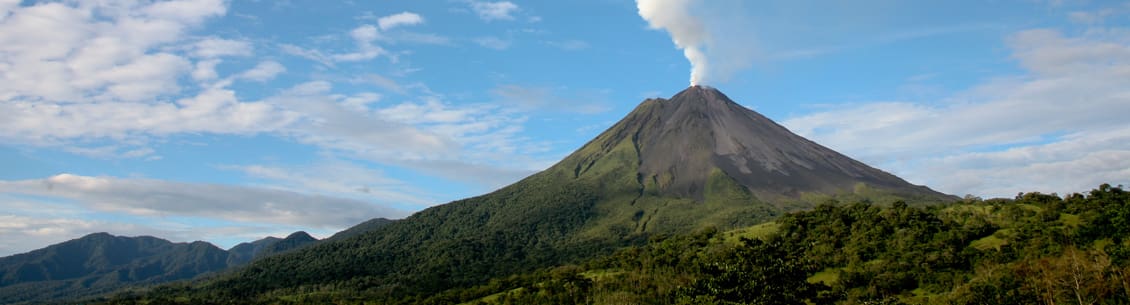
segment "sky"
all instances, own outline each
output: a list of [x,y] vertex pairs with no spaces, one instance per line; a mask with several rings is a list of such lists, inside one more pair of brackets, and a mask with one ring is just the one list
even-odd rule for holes
[[1130,1],[894,1],[588,0],[566,1],[524,1],[100,0],[36,1],[0,0],[0,255],[18,254],[99,231],[128,236],[152,235],[180,242],[205,240],[224,248],[246,241],[304,230],[321,238],[373,217],[401,218],[428,207],[492,191],[554,164],[623,117],[647,97],[669,97],[694,82],[718,88],[737,102],[772,118],[796,133],[907,180],[951,194],[1010,198],[1021,192],[1067,193],[1088,191],[1102,183],[1130,184]]

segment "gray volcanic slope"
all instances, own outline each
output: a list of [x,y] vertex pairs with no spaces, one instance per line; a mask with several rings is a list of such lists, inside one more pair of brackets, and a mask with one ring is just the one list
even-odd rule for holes
[[869,166],[797,135],[758,113],[737,104],[715,88],[694,85],[668,99],[648,99],[630,114],[595,140],[616,143],[631,137],[638,154],[640,183],[658,186],[660,193],[702,201],[704,197],[704,184],[716,168],[764,201],[793,198],[805,193],[832,193],[851,192],[854,187],[862,183],[869,187],[905,196],[941,199],[951,197],[922,186],[913,185],[893,175]]

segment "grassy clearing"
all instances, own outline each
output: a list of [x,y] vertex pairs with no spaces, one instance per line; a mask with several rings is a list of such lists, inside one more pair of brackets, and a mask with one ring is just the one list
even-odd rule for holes
[[979,250],[984,251],[991,249],[998,250],[1003,246],[1007,244],[1007,235],[1011,233],[1011,229],[1002,229],[989,236],[970,242],[969,246]]
[[778,231],[780,225],[775,222],[768,222],[748,227],[737,229],[724,233],[723,237],[723,241],[728,244],[738,245],[743,237],[749,239],[763,239],[767,237],[771,234]]
[[624,271],[620,270],[600,269],[602,270],[592,270],[583,272],[579,274],[584,277],[591,280],[596,281],[620,275],[625,273]]
[[808,283],[822,283],[830,286],[835,284],[839,279],[840,272],[844,269],[842,268],[828,268],[816,273],[807,279]]
[[1082,218],[1078,215],[1063,213],[1061,213],[1059,218],[1060,222],[1066,226],[1075,227],[1082,225]]
[[493,294],[483,297],[479,299],[467,302],[461,303],[458,305],[468,305],[484,303],[488,304],[492,304],[497,303],[498,299],[504,295],[515,293],[515,294],[520,293],[526,289],[524,287],[520,287],[514,289]]

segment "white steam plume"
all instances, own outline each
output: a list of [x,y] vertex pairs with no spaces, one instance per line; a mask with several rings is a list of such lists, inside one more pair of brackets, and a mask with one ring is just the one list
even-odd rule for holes
[[[741,23],[741,1],[712,0],[708,3],[713,7],[706,7],[707,1],[699,0],[637,0],[638,14],[648,22],[650,28],[667,30],[678,49],[682,49],[685,57],[690,61],[692,67],[690,81],[692,86],[720,79],[724,80],[736,72],[749,67],[755,54],[750,33],[735,33],[751,28]],[[728,39],[716,39],[715,35],[723,36]]]

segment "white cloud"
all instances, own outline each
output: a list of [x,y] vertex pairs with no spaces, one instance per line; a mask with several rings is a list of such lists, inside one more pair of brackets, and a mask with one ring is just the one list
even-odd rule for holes
[[397,93],[402,94],[408,93],[407,92],[403,85],[402,85],[395,80],[378,74],[368,74],[361,78],[361,82],[368,83],[375,85],[383,89]]
[[281,64],[275,61],[263,61],[258,64],[255,67],[240,74],[242,78],[254,81],[261,82],[269,81],[278,75],[286,71],[286,68]]
[[[1093,11],[1080,11],[1070,12],[1068,15],[1069,20],[1077,23],[1088,24],[1095,24],[1104,22],[1106,19],[1119,13],[1120,9],[1110,8],[1104,8]],[[1124,6],[1123,11],[1130,9],[1130,6]]]
[[939,188],[964,190],[970,194],[987,194],[999,197],[1006,197],[1022,192],[1036,191],[1065,193],[1082,192],[1097,187],[1100,183],[1128,184],[1130,175],[1130,129],[1125,127],[1104,132],[1091,132],[1066,135],[1063,140],[1047,144],[1025,146],[991,152],[971,152],[924,160],[925,172],[946,173],[933,178]]
[[356,46],[356,51],[345,53],[329,53],[314,49],[306,48],[290,44],[281,44],[280,47],[283,52],[316,61],[327,66],[332,66],[336,62],[351,62],[368,61],[380,56],[386,56],[395,63],[397,59],[394,53],[377,44],[378,41],[390,43],[401,41],[429,44],[447,44],[451,41],[445,37],[433,34],[415,33],[410,32],[394,31],[394,35],[390,36],[384,32],[398,27],[421,24],[425,20],[419,15],[409,11],[377,18],[377,25],[363,24],[352,29],[348,34]]
[[[338,62],[354,62],[371,60],[382,55],[389,55],[388,51],[375,43],[383,38],[382,34],[375,25],[361,25],[351,30],[348,34],[354,42],[356,48],[353,52],[343,53],[326,53],[316,49],[311,49],[289,44],[281,44],[280,49],[285,53],[309,59],[331,67]],[[395,61],[393,56],[392,60]]]
[[[1130,113],[1130,32],[1094,29],[1078,37],[1067,37],[1057,31],[1040,29],[1020,32],[1006,40],[1027,75],[994,79],[969,90],[934,103],[888,102],[844,105],[786,120],[784,124],[795,132],[894,172],[916,182],[934,186],[945,192],[986,196],[1010,196],[1022,191],[1084,191],[1103,182],[1119,183],[1126,165],[1121,162],[1110,162],[1112,157],[1125,155],[1130,149],[1111,134],[1112,130],[1125,131],[1126,121],[1124,113]],[[1113,168],[1099,169],[1104,161]]]
[[377,93],[369,92],[363,92],[343,98],[341,103],[344,107],[358,111],[367,111],[370,107],[369,105],[380,101],[383,96]]
[[330,67],[334,66],[334,62],[329,56],[318,50],[304,48],[296,45],[288,44],[280,44],[279,47],[282,52],[317,62]]
[[195,26],[205,19],[223,14],[226,9],[221,1],[204,0],[194,1],[185,0],[153,3],[85,3],[81,5],[58,3],[39,3],[24,7],[9,8],[10,14],[0,22],[0,65],[5,67],[0,74],[0,99],[7,100],[19,97],[75,102],[92,99],[123,99],[134,101],[153,98],[167,92],[176,92],[176,77],[191,68],[192,63],[185,58],[165,51],[162,47],[172,46],[183,37],[187,29]]
[[391,42],[403,42],[420,44],[441,45],[448,45],[452,44],[451,39],[445,36],[429,33],[421,33],[405,31],[397,31],[386,34],[386,38]]
[[203,132],[223,134],[248,134],[276,130],[295,121],[298,115],[267,103],[258,102],[250,103],[237,101],[234,91],[220,88],[208,88],[193,96],[182,98],[173,103],[114,102],[110,103],[71,103],[59,104],[20,100],[12,101],[0,104],[0,138],[11,143],[24,143],[36,145],[56,145],[72,141],[99,139],[123,139],[159,135]]
[[577,51],[587,49],[591,46],[587,42],[580,40],[566,40],[564,41],[551,41],[545,42],[547,45],[567,51]]
[[194,45],[193,56],[209,58],[228,56],[248,56],[252,55],[253,47],[249,42],[236,40],[232,40],[213,37],[209,37],[198,42]]
[[511,46],[512,42],[509,40],[505,40],[497,37],[491,36],[486,36],[473,39],[475,43],[483,47],[498,50],[503,50],[507,49]]
[[153,155],[157,152],[149,147],[134,147],[118,145],[111,145],[87,147],[74,145],[62,147],[62,150],[71,153],[99,159],[119,159],[142,158],[146,158],[150,160],[160,159],[160,157]]
[[[318,147],[332,154],[384,164],[419,170],[445,178],[493,188],[511,182],[537,169],[544,168],[546,161],[536,157],[544,144],[519,136],[526,118],[492,104],[471,104],[455,106],[445,103],[438,97],[425,95],[416,98],[420,101],[407,101],[376,107],[372,102],[380,98],[377,94],[342,95],[333,93],[333,85],[321,80],[298,85],[263,101],[273,105],[278,105],[301,115],[289,125],[281,127],[273,133],[290,138],[298,142]],[[474,173],[493,173],[490,179],[484,179]],[[297,180],[278,178],[278,182]],[[445,164],[443,169],[436,164]]]
[[1064,37],[1059,31],[1047,29],[1039,29],[1020,32],[1008,40],[1010,46],[1014,51],[1013,57],[1017,58],[1024,67],[1041,77],[1071,76],[1081,74],[1088,74],[1092,71],[1111,73],[1126,73],[1113,68],[1130,65],[1130,34],[1115,31],[1108,35],[1099,30],[1091,32],[1092,36],[1074,37]]
[[195,217],[219,219],[238,222],[292,225],[314,228],[338,228],[358,223],[373,217],[400,216],[400,212],[356,200],[298,193],[283,190],[214,184],[188,183],[149,179],[83,176],[70,174],[60,174],[44,179],[0,181],[0,191],[11,194],[22,194],[67,199],[84,208],[97,211],[123,213],[131,215],[150,217]]
[[[186,92],[179,81],[187,76],[198,82],[208,82],[220,78],[215,67],[222,62],[218,57],[251,55],[251,46],[245,42],[213,37],[193,40],[187,32],[207,19],[226,13],[225,2],[216,0],[182,0],[159,2],[45,2],[23,7],[5,8],[10,14],[0,22],[0,67],[0,119],[0,138],[11,143],[38,145],[56,145],[105,139],[117,141],[186,132],[248,133],[271,129],[289,122],[292,116],[282,109],[261,103],[245,103],[236,99],[233,91],[217,85]],[[113,150],[136,151],[144,147],[118,147]],[[72,151],[80,151],[84,148],[71,146]]]
[[[259,100],[242,100],[230,85],[236,80],[269,81],[287,70],[278,61],[266,60],[245,71],[226,72],[227,64],[238,65],[248,60],[227,57],[255,55],[254,42],[214,36],[194,36],[194,30],[208,19],[226,13],[225,1],[183,1],[171,2],[65,2],[37,3],[22,7],[0,2],[0,129],[0,142],[16,145],[45,146],[93,158],[161,158],[153,142],[184,134],[252,135],[265,134],[316,147],[320,153],[417,169],[424,168],[444,178],[465,181],[470,173],[492,173],[492,178],[469,182],[494,187],[517,178],[545,162],[525,155],[538,151],[539,142],[520,136],[526,117],[487,104],[451,105],[419,83],[403,85],[375,74],[366,80],[388,91],[340,93],[328,81],[307,82]],[[345,205],[351,201],[333,197],[329,184],[305,190],[322,196],[286,192],[272,189],[171,182],[155,180],[63,175],[47,179],[0,182],[0,193],[21,193],[86,202],[103,212],[176,217],[204,217],[220,208],[214,204],[181,208],[169,204],[187,204],[194,200],[232,203],[248,194],[279,197],[273,205],[287,205],[281,209],[302,211],[296,200],[327,200]],[[282,44],[281,51],[316,60],[328,66],[345,61],[363,61],[388,54],[378,43],[412,40],[406,36],[386,36],[378,26],[362,25],[337,35],[350,38],[354,48],[339,53]],[[306,220],[291,218],[283,211],[265,211],[267,203],[251,201],[226,217],[229,221],[318,223],[326,225],[340,221],[319,216]],[[273,184],[294,186],[317,179],[319,174],[289,167],[258,167],[254,172]],[[413,203],[412,197],[425,198],[372,181],[353,179],[336,185],[360,184],[369,191],[364,200],[394,200]],[[385,22],[386,30],[414,23],[404,15]],[[87,182],[107,184],[107,189],[96,191],[79,188]],[[269,176],[270,170],[295,170],[292,176]],[[34,187],[55,179],[54,192]],[[400,101],[390,101],[380,93],[395,92]],[[167,203],[150,201],[160,195],[174,197]],[[449,164],[448,169],[437,169],[434,164]],[[396,35],[414,34],[394,29]],[[177,187],[193,192],[176,192]]]
[[438,203],[425,192],[417,190],[403,182],[389,177],[383,172],[360,164],[342,161],[325,161],[306,166],[276,166],[262,165],[226,166],[225,168],[236,170],[252,177],[265,180],[278,189],[295,190],[335,197],[356,199],[366,201],[380,202],[387,205],[395,205],[415,210],[422,206],[430,206]]
[[74,80],[79,84],[100,87],[103,91],[93,97],[94,100],[135,102],[148,101],[164,95],[171,95],[179,92],[180,88],[177,77],[192,69],[191,63],[183,58],[172,54],[164,53],[139,56],[131,63],[120,65],[106,69],[88,79]]
[[175,0],[169,1],[155,2],[140,9],[147,15],[155,18],[173,20],[192,25],[200,23],[206,18],[214,16],[225,15],[227,7],[224,0]]
[[514,20],[513,13],[519,10],[519,6],[509,1],[499,1],[495,2],[483,1],[471,1],[470,5],[473,11],[484,21],[503,20]]
[[396,14],[382,17],[378,19],[378,26],[383,32],[397,27],[408,25],[417,25],[423,23],[424,19],[420,15],[409,12],[403,12]]
[[192,78],[198,82],[202,82],[217,79],[219,75],[216,70],[216,66],[220,64],[223,61],[219,59],[209,59],[207,60],[203,60],[196,62],[195,67],[191,73]]
[[380,35],[377,28],[371,25],[362,25],[355,28],[350,32],[350,36],[359,44],[366,43],[371,43],[380,37]]
[[[466,183],[484,186],[490,191],[501,187],[533,174],[540,170],[544,169],[549,166],[531,167],[526,166],[512,167],[503,167],[487,164],[449,160],[447,161],[401,161],[401,165],[420,170],[426,173]],[[517,158],[514,162],[521,163],[533,161],[523,158]]]
[[14,9],[20,5],[21,0],[0,0],[0,21],[2,21],[8,17],[10,12]]
[[555,111],[588,114],[602,113],[609,110],[604,92],[594,91],[576,90],[575,96],[565,96],[550,87],[532,86],[522,86],[510,84],[495,87],[489,92],[500,102],[507,105],[513,106],[522,111]]
[[369,60],[386,53],[384,49],[379,46],[372,44],[381,36],[377,28],[371,25],[363,25],[354,29],[350,32],[350,36],[354,39],[358,49],[356,52],[341,54],[336,54],[329,56],[334,60],[340,62],[360,61]]
[[346,152],[378,161],[401,159],[431,159],[455,156],[459,146],[454,140],[411,125],[393,121],[372,111],[360,111],[341,102],[347,97],[330,94],[333,85],[325,82],[310,82],[297,86],[267,100],[273,104],[281,105],[302,115],[301,120],[278,131],[300,142],[336,151]]

